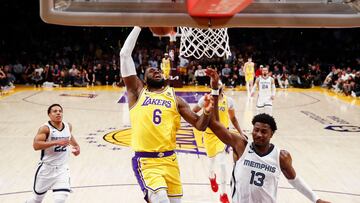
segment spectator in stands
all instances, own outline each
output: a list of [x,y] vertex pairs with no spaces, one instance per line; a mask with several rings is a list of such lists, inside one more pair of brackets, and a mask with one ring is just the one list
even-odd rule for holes
[[60,72],[60,76],[58,80],[58,82],[60,86],[65,87],[69,85],[70,85],[70,84],[68,69],[65,67],[64,66]]
[[73,86],[76,87],[86,87],[87,84],[84,79],[84,75],[79,71],[78,70],[77,74],[74,79],[74,83]]
[[102,66],[99,62],[94,69],[95,77],[95,85],[101,85],[102,83],[102,77],[103,73],[102,75],[103,69],[102,71]]
[[336,74],[337,76],[337,70],[335,66],[333,65],[331,68],[331,72],[327,75],[322,85],[322,87],[326,87],[331,88],[333,80],[333,79],[335,76]]
[[93,86],[94,86],[96,80],[95,79],[95,75],[92,68],[90,67],[86,72],[85,78],[85,82],[89,83],[87,84]]
[[244,68],[242,64],[240,63],[238,63],[239,68],[238,71],[238,84],[242,86],[245,85],[246,85],[245,76]]
[[25,67],[18,61],[20,60],[16,60],[16,62],[14,66],[13,67],[13,73],[16,79],[16,81],[14,82],[18,83],[22,83],[24,82],[22,76],[23,72],[25,71]]
[[12,73],[12,67],[9,65],[5,65],[3,71],[6,75],[9,85],[12,87],[14,86],[13,84],[15,83],[16,79],[14,75]]
[[357,71],[354,78],[354,81],[353,86],[354,84],[353,91],[351,92],[351,96],[356,97],[360,97],[360,71]]
[[52,70],[51,69],[52,80],[54,83],[58,83],[58,82],[60,75],[61,70],[60,69],[58,64],[54,64],[54,66]]
[[32,81],[36,88],[37,87],[41,87],[42,81],[43,81],[43,77],[41,76],[39,71],[35,71],[34,73],[33,71]]
[[195,84],[196,79],[195,74],[195,65],[190,65],[188,71],[188,80],[187,78],[188,83],[187,84],[191,85]]
[[282,76],[282,73],[281,73],[279,68],[277,64],[276,66],[275,64],[274,69],[272,72],[272,76],[274,79],[274,80],[276,87],[284,88],[280,80]]
[[78,75],[79,71],[75,64],[72,64],[72,66],[68,73],[69,73],[69,80],[71,85],[73,86],[74,84],[75,79]]
[[105,68],[103,72],[102,79],[102,85],[112,85],[112,84],[114,80],[114,75],[111,69],[110,68],[110,64],[106,64]]
[[289,77],[288,73],[284,72],[286,73],[282,73],[280,76],[279,81],[279,86],[282,88],[287,88],[289,87],[289,83],[288,78]]
[[28,64],[30,65],[26,66],[25,70],[22,75],[22,76],[24,83],[28,85],[28,84],[32,83],[31,77],[33,76],[33,72],[35,71],[35,64],[30,64],[32,65]]
[[221,71],[221,79],[223,84],[227,85],[230,79],[232,71],[231,70],[229,66],[229,64],[225,64],[225,66]]
[[205,85],[206,81],[206,74],[204,70],[201,65],[197,65],[197,68],[194,74],[194,75],[196,79],[197,84],[200,85]]
[[5,89],[9,87],[9,83],[6,75],[4,71],[3,70],[4,68],[1,64],[0,69],[0,84],[1,90]]
[[44,68],[44,69],[41,75],[43,79],[42,83],[43,82],[53,82],[53,79],[52,74],[50,69],[50,65],[48,63]]
[[157,61],[152,57],[150,55],[150,58],[148,62],[148,63],[150,67],[158,68],[159,64],[158,66],[158,61]]

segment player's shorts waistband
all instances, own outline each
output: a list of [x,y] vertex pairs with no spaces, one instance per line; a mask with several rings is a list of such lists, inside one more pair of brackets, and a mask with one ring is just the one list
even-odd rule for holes
[[68,164],[67,163],[63,164],[55,164],[47,162],[43,162],[41,161],[37,164],[40,165],[45,165],[50,167],[54,167],[58,168],[63,167],[68,167]]
[[174,154],[176,152],[172,151],[168,151],[164,152],[135,152],[135,156],[137,157],[152,158],[160,158],[170,156]]

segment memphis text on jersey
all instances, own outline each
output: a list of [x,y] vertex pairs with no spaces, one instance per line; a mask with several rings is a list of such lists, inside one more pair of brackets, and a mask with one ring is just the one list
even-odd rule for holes
[[277,172],[276,171],[276,167],[268,165],[269,164],[260,163],[253,161],[245,159],[244,161],[244,165],[246,166],[250,166],[251,167],[256,168],[267,171],[273,173]]

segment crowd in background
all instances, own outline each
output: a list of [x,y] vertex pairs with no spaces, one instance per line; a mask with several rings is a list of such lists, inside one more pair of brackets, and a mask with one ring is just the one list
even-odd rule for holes
[[[308,88],[315,86],[323,86],[348,95],[359,96],[360,92],[359,74],[360,68],[360,29],[242,29],[229,29],[229,33],[232,55],[228,58],[217,58],[196,60],[192,58],[178,58],[177,66],[184,85],[204,85],[209,83],[204,73],[204,69],[208,67],[216,68],[221,75],[223,83],[227,86],[234,87],[245,84],[244,79],[243,64],[251,56],[256,65],[257,75],[259,75],[260,66],[269,66],[272,76],[275,80],[278,87],[283,88],[291,87]],[[19,13],[19,18],[13,19],[13,22],[4,24],[4,29],[0,52],[0,85],[3,89],[12,88],[14,84],[29,84],[37,86],[45,85],[58,86],[72,86],[81,87],[89,85],[121,85],[119,62],[119,51],[131,28],[70,27],[50,25],[42,22],[38,15],[34,16],[34,13],[38,13],[38,5],[27,6],[28,12]],[[148,29],[144,28],[138,40],[133,56],[139,77],[143,79],[146,66],[159,67],[165,52],[169,51],[167,38],[155,38]],[[18,3],[19,8],[25,3]],[[20,19],[27,19],[26,23]],[[9,5],[5,3],[5,9]]]

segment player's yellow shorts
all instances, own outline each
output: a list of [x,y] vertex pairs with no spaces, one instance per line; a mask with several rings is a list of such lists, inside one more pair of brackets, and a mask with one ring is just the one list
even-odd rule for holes
[[162,189],[167,190],[168,197],[181,197],[183,194],[182,190],[182,186],[180,176],[180,171],[178,165],[177,157],[173,150],[168,152],[161,153],[149,152],[136,152],[132,160],[133,169],[138,182],[141,188],[145,195],[145,200],[149,201],[148,200],[148,191],[156,192]]
[[163,72],[165,79],[169,79],[170,77],[170,70],[172,69],[164,69]]
[[254,79],[254,75],[252,74],[245,74],[245,81],[247,82],[255,80]]
[[213,157],[220,153],[224,151],[226,146],[225,145],[215,134],[211,133],[205,131],[203,135],[204,147],[205,145],[206,152],[208,157]]

